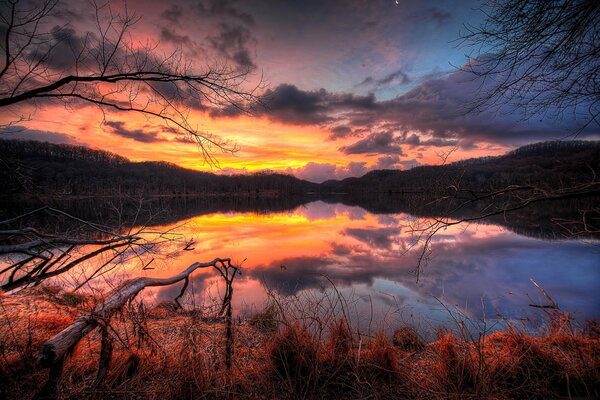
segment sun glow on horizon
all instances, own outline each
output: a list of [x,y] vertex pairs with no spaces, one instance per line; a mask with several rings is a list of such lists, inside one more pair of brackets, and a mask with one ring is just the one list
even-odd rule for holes
[[[340,149],[352,143],[353,137],[334,141],[328,139],[330,134],[326,129],[315,125],[290,125],[272,121],[265,117],[241,116],[243,117],[213,119],[200,112],[195,112],[191,117],[200,125],[202,131],[226,140],[240,150],[233,153],[225,152],[215,149],[214,155],[219,167],[210,166],[203,158],[196,145],[164,131],[155,119],[150,119],[142,115],[107,112],[103,115],[98,113],[98,108],[93,106],[80,107],[76,113],[59,105],[37,110],[35,120],[22,124],[28,129],[51,132],[68,136],[74,143],[109,151],[128,158],[133,161],[168,161],[185,168],[216,173],[249,173],[269,170],[274,172],[289,173],[302,177],[303,170],[308,164],[327,165],[340,169],[347,168],[350,163],[361,165],[356,175],[361,175],[372,169],[380,168],[377,163],[379,154],[343,154]],[[444,152],[453,151],[448,162],[467,158],[501,154],[509,148],[496,145],[464,149],[448,147],[442,148],[430,148],[404,145],[399,160],[412,160],[421,165],[427,164],[434,165],[442,163]],[[150,136],[149,140],[142,141],[120,135],[115,128],[104,124],[118,121],[126,132],[139,132]],[[349,170],[343,177],[353,175]]]

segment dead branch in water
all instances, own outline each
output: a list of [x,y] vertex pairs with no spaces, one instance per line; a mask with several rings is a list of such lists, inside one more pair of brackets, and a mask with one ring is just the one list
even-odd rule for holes
[[[140,227],[132,228],[121,226],[111,227],[88,221],[58,209],[46,206],[7,220],[0,220],[0,256],[4,257],[0,265],[0,289],[4,291],[19,290],[29,286],[39,284],[45,280],[62,275],[78,266],[98,259],[99,267],[77,286],[75,291],[106,271],[114,261],[129,254],[154,254],[166,245],[182,241],[183,237],[172,229],[159,232],[154,232],[148,229],[146,224],[155,216],[153,214],[148,221],[140,222]],[[28,221],[27,217],[48,218],[63,222],[57,227],[50,226],[39,230],[29,225],[35,221]],[[138,214],[143,210],[141,199],[136,209]]]

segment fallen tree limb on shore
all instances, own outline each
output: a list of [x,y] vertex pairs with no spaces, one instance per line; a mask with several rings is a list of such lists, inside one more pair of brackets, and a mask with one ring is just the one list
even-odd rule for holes
[[[221,315],[226,309],[230,309],[232,287],[232,282],[238,271],[237,267],[232,265],[230,258],[215,258],[214,260],[204,263],[196,262],[177,275],[167,278],[157,278],[141,277],[128,280],[109,293],[104,301],[89,314],[79,317],[69,326],[60,332],[44,344],[38,356],[38,366],[50,369],[49,379],[42,389],[38,393],[35,398],[40,399],[56,399],[57,388],[66,356],[70,353],[80,340],[97,327],[105,329],[113,315],[120,310],[141,291],[147,287],[167,286],[188,279],[191,274],[198,269],[214,267],[225,280],[227,288],[223,303]],[[101,364],[109,362],[106,360],[101,360]],[[184,295],[182,291],[178,298]],[[230,317],[230,310],[226,316]]]

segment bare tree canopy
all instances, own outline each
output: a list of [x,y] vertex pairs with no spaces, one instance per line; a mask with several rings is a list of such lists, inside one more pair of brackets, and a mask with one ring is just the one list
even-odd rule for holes
[[486,19],[478,26],[467,25],[461,39],[470,51],[468,61],[463,68],[483,79],[483,90],[472,105],[471,110],[480,110],[505,107],[522,112],[526,118],[548,116],[563,117],[565,113],[571,113],[578,123],[579,132],[589,126],[600,126],[600,2],[587,0],[490,0],[482,10],[486,13]]
[[78,102],[98,105],[102,111],[126,111],[139,113],[163,125],[167,133],[183,135],[196,141],[205,159],[214,164],[213,150],[235,151],[235,146],[223,139],[201,131],[189,116],[193,110],[205,110],[211,107],[232,106],[240,108],[254,100],[253,89],[243,89],[249,71],[233,68],[225,64],[207,67],[199,71],[196,65],[186,58],[180,48],[167,53],[161,53],[159,44],[134,41],[131,29],[140,18],[128,14],[126,7],[117,14],[109,3],[100,4],[89,2],[94,22],[92,30],[84,32],[76,31],[64,11],[60,9],[58,0],[27,1],[6,0],[0,2],[0,110],[9,111],[12,121],[0,121],[4,125],[31,118],[22,106],[26,102],[41,106],[41,102],[63,102],[66,106]]

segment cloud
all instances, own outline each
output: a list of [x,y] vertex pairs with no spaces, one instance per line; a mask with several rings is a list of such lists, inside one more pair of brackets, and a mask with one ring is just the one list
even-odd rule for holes
[[407,135],[403,138],[403,143],[412,146],[410,147],[423,146],[442,147],[455,146],[459,145],[459,140],[455,139],[433,138],[422,140],[419,136],[415,134]]
[[349,126],[340,125],[338,126],[333,127],[329,130],[331,131],[331,135],[329,137],[330,140],[335,140],[339,138],[343,138],[352,135],[353,131]]
[[450,20],[452,16],[453,15],[449,12],[435,7],[427,10],[427,15],[428,13],[429,18],[436,22],[440,25]]
[[180,23],[180,19],[183,15],[183,11],[181,7],[180,6],[176,4],[172,4],[169,8],[163,11],[160,15],[169,22],[171,23],[178,24]]
[[76,66],[79,68],[84,68],[90,65],[93,61],[90,56],[89,38],[84,35],[79,36],[73,28],[56,25],[52,28],[43,42],[35,46],[34,50],[28,52],[24,55],[30,61],[44,65],[52,69],[68,73],[73,72]]
[[0,129],[0,139],[35,140],[33,141],[47,142],[59,144],[82,144],[74,137],[67,134],[56,132],[39,130],[26,128],[27,127],[16,125],[11,126]]
[[248,13],[238,10],[234,5],[240,1],[232,0],[206,0],[198,2],[197,11],[200,16],[205,18],[224,17],[229,17],[247,25],[254,25],[254,18]]
[[[430,75],[409,90],[391,99],[378,101],[373,94],[361,95],[331,92],[324,89],[308,91],[291,84],[282,84],[266,92],[260,99],[265,106],[254,113],[285,124],[306,125],[317,125],[330,132],[329,139],[334,140],[355,136],[362,138],[356,143],[339,148],[344,154],[392,154],[401,152],[400,145],[431,147],[459,146],[467,149],[480,142],[514,146],[536,141],[560,138],[577,129],[577,122],[565,114],[563,120],[559,121],[549,118],[542,120],[524,120],[524,115],[517,110],[502,109],[497,112],[467,113],[468,106],[473,100],[474,94],[485,90],[488,83],[474,78],[467,72],[458,70],[451,73]],[[231,107],[221,110],[213,110],[210,114],[214,117],[224,116],[233,117],[241,114],[240,110]],[[579,137],[591,137],[598,134],[598,126],[592,126]]]
[[294,85],[282,84],[272,90],[268,90],[262,98],[266,106],[266,112],[269,117],[280,121],[295,124],[313,124],[325,122],[332,119],[328,114],[329,110],[326,98],[328,93],[324,90],[318,91],[304,91],[300,90]]
[[[265,116],[272,120],[288,124],[307,125],[322,124],[335,121],[335,112],[373,109],[375,105],[375,98],[373,94],[362,96],[346,93],[331,93],[324,89],[309,91],[300,90],[295,85],[287,84],[282,84],[272,89],[268,89],[259,99],[264,106],[256,109],[253,114],[257,116]],[[242,111],[234,107],[228,107],[221,110],[213,110],[210,114],[214,117],[224,116],[229,117],[241,115]]]
[[400,161],[400,157],[397,155],[387,155],[385,156],[379,157],[376,166],[377,169],[392,169],[397,167]]
[[294,175],[299,178],[318,183],[333,179],[338,179],[338,180],[356,176],[362,176],[370,170],[366,167],[366,162],[351,162],[344,166],[327,163],[308,162],[305,166],[297,168],[288,168],[286,172]]
[[230,25],[227,23],[220,23],[219,32],[217,35],[208,36],[208,40],[213,49],[214,49],[222,55],[236,63],[239,67],[250,70],[255,69],[256,65],[252,59],[248,47],[249,43],[254,40],[249,30],[245,27],[241,25]]
[[137,129],[131,130],[126,128],[124,122],[120,121],[106,121],[104,124],[112,128],[111,132],[119,136],[135,140],[136,141],[144,143],[153,143],[165,140],[161,138],[156,131]]
[[370,131],[369,129],[365,128],[355,128],[353,129],[348,126],[344,125],[340,125],[329,128],[329,130],[331,133],[327,139],[333,141],[340,139],[351,137],[360,137],[364,135]]
[[318,183],[331,179],[335,179],[336,175],[337,166],[333,164],[325,163],[321,163],[309,162],[303,167],[295,169],[289,169],[288,172],[293,174],[299,178]]
[[411,159],[409,160],[403,160],[398,162],[399,166],[403,167],[401,168],[404,169],[410,169],[421,165],[421,163],[415,159]]
[[396,137],[392,131],[382,131],[373,133],[349,146],[343,147],[339,150],[346,154],[393,154],[404,155],[401,146],[402,140],[400,136]]
[[334,260],[326,257],[298,257],[294,258],[285,258],[274,262],[268,265],[262,265],[248,270],[247,275],[260,279],[268,288],[276,290],[285,295],[292,295],[304,289],[319,287],[323,282],[323,276],[331,272],[330,267],[334,264]]
[[164,29],[161,29],[160,36],[161,40],[173,43],[177,45],[190,43],[191,41],[190,37],[187,35],[179,35],[176,33],[166,28],[162,28]]
[[374,248],[381,249],[391,249],[392,244],[396,242],[395,238],[400,232],[400,227],[391,227],[389,228],[350,228],[345,230],[342,234],[350,236]]
[[372,77],[367,77],[360,83],[356,86],[366,86],[373,87],[377,89],[387,86],[392,85],[403,85],[412,82],[408,74],[401,69],[399,69],[379,79],[375,79]]

